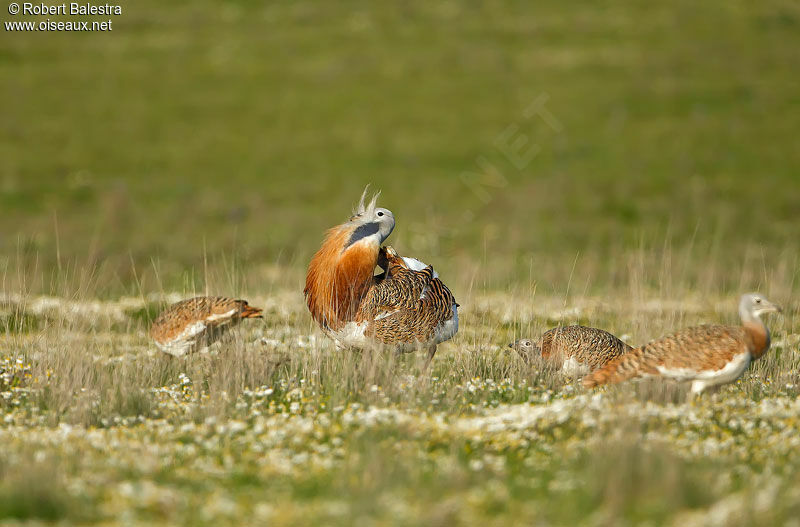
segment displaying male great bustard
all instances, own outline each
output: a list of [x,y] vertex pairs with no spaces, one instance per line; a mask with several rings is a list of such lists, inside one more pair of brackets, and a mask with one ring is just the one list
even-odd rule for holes
[[[348,221],[329,230],[320,248],[313,257],[309,265],[304,293],[311,315],[320,326],[340,347],[365,348],[387,348],[402,353],[426,348],[431,359],[438,344],[453,337],[458,329],[458,304],[432,267],[412,258],[401,257],[390,247],[380,247],[395,227],[393,212],[376,206],[377,195],[366,204],[364,194],[354,214]],[[385,271],[379,275],[374,274],[378,266]]]
[[645,345],[621,356],[585,377],[582,382],[587,387],[620,382],[637,377],[658,376],[681,381],[691,381],[691,391],[694,395],[709,387],[733,382],[741,376],[752,361],[764,356],[770,345],[770,334],[760,315],[771,312],[780,312],[780,308],[759,294],[751,293],[742,296],[739,304],[740,326],[708,325],[692,327],[652,341]]

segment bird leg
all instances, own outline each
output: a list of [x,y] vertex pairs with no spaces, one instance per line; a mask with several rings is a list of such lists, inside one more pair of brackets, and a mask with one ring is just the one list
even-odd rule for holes
[[699,380],[696,380],[691,383],[690,394],[694,395],[698,395],[703,392],[703,391],[706,387],[705,383],[704,382]]
[[428,356],[422,370],[423,373],[427,373],[430,368],[432,361],[438,347],[434,344],[428,348],[427,353],[428,351]]
[[700,399],[703,392],[713,394],[719,390],[719,386],[708,386],[704,381],[696,380],[691,382],[690,389],[688,393],[686,402],[690,403],[695,400]]
[[424,364],[421,369],[419,375],[417,379],[417,388],[422,390],[423,389],[427,389],[429,385],[430,379],[429,373],[433,357],[436,351],[436,345],[433,345],[427,348],[427,357]]

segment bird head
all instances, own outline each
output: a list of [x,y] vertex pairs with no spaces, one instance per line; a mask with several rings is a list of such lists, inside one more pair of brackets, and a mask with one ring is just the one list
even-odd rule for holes
[[349,220],[328,230],[320,248],[311,260],[307,274],[305,292],[307,303],[313,317],[325,329],[337,330],[346,322],[353,320],[362,299],[372,284],[381,244],[392,233],[395,223],[393,212],[376,206],[378,192],[368,202],[366,188],[357,206]]
[[775,312],[782,313],[780,306],[771,302],[761,295],[757,293],[749,293],[741,296],[739,307],[739,313],[743,322],[753,321],[755,319],[759,319],[761,314]]
[[528,357],[534,354],[541,354],[541,351],[539,347],[536,342],[528,338],[522,338],[508,345],[509,348],[514,350],[524,357]]
[[395,220],[392,212],[385,208],[377,207],[376,203],[379,193],[375,194],[369,203],[365,204],[366,189],[357,207],[350,219],[345,223],[335,228],[350,233],[345,249],[357,243],[363,243],[380,246],[389,236],[395,227]]

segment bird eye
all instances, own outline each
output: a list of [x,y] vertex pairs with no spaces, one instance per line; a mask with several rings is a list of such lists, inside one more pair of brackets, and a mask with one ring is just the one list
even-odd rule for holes
[[754,301],[758,304],[759,304],[763,301],[759,298],[758,298]]
[[378,211],[380,212],[377,212],[377,216],[381,217],[385,215],[384,214],[382,211]]

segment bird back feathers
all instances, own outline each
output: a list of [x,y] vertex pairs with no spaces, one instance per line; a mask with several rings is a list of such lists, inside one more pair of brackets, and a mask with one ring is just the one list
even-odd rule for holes
[[594,370],[598,369],[617,357],[634,349],[609,332],[597,328],[575,325],[554,328],[544,333],[537,344],[544,359],[551,358],[561,360],[572,358]]
[[615,359],[602,368],[586,376],[582,382],[586,388],[604,384],[611,384],[646,375],[659,375],[661,369],[690,372],[711,371],[720,370],[738,354],[748,351],[752,352],[755,346],[752,337],[746,328],[739,326],[705,325],[688,328],[655,340]]
[[245,318],[261,318],[262,310],[252,306],[245,300],[222,297],[196,297],[172,304],[158,316],[151,327],[150,333],[156,344],[165,351],[181,355],[191,348],[195,348],[199,344],[208,344],[223,332],[225,328]]
[[366,333],[379,341],[387,344],[399,342],[414,343],[427,343],[435,339],[437,330],[446,322],[454,318],[454,309],[457,305],[454,297],[432,268],[417,260],[397,256],[392,249],[387,249],[393,253],[389,256],[385,278],[376,280],[375,285],[368,292],[357,315],[357,321],[367,323]]

